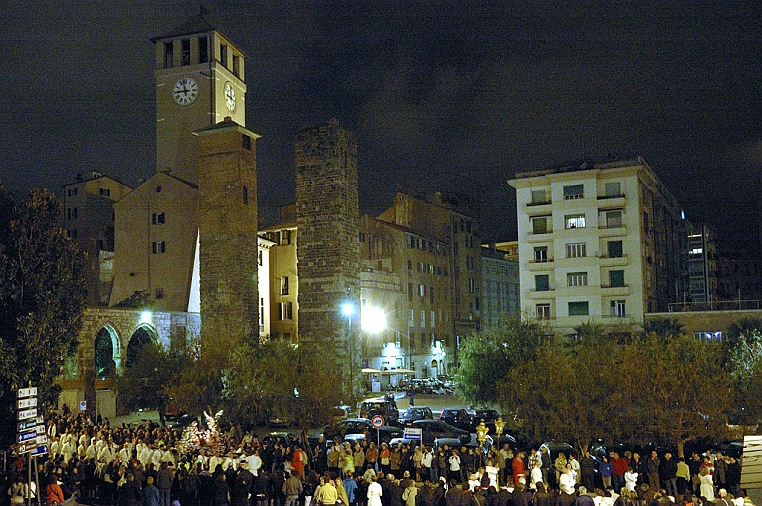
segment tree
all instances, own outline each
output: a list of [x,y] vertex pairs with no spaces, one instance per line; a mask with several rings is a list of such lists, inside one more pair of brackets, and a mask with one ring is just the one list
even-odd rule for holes
[[654,440],[663,445],[677,447],[678,456],[682,456],[684,443],[690,439],[705,436],[721,436],[725,429],[725,411],[733,402],[731,376],[722,369],[720,362],[721,348],[684,335],[663,339],[652,333],[642,338],[636,339],[622,348],[616,371],[619,380],[618,389],[622,406],[633,406],[637,409],[627,411],[628,418],[618,422],[627,424],[632,431],[631,440]]
[[535,353],[542,342],[551,332],[548,327],[541,322],[529,317],[522,318],[520,314],[503,314],[495,326],[472,335],[467,338],[460,351],[460,366],[456,375],[456,389],[459,396],[468,402],[488,404],[495,404],[500,398],[496,387],[498,382],[505,378],[512,368],[520,364],[534,359]]
[[333,406],[341,404],[343,393],[340,387],[341,369],[333,354],[319,343],[312,342],[296,345],[287,340],[278,339],[265,342],[244,343],[231,353],[229,373],[229,398],[236,401],[230,406],[232,418],[263,418],[270,415],[275,415],[297,422],[302,430],[331,422]]
[[616,387],[610,366],[614,359],[618,345],[602,326],[589,323],[577,327],[577,339],[559,338],[545,342],[538,351],[534,360],[517,364],[500,385],[500,405],[510,410],[515,417],[521,420],[520,429],[529,440],[551,438],[576,444],[580,448],[587,446],[594,437],[612,433],[613,392]]
[[654,334],[663,339],[679,336],[683,334],[683,325],[675,319],[667,318],[654,318],[654,319],[647,321],[643,324],[643,335]]
[[60,389],[54,382],[61,373],[67,358],[76,353],[82,312],[85,301],[85,255],[57,224],[61,214],[61,204],[46,190],[33,190],[25,201],[16,203],[0,184],[0,411],[0,438],[4,444],[10,442],[16,430],[15,401],[17,389],[32,384],[38,388],[38,398],[43,407],[53,406],[57,401]]
[[735,337],[734,342],[728,353],[727,367],[736,387],[737,399],[737,412],[731,413],[731,422],[746,425],[757,425],[762,418],[762,332],[755,327],[742,331]]

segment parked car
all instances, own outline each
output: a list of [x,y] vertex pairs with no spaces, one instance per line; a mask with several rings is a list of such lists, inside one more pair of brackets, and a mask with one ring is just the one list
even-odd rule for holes
[[396,404],[396,401],[393,396],[387,396],[382,398],[370,399],[363,401],[361,405],[359,414],[360,418],[370,419],[376,415],[384,416],[386,424],[395,425],[398,423],[399,415],[399,411]]
[[550,457],[551,467],[561,451],[568,457],[571,454],[578,454],[571,445],[567,443],[560,443],[553,441],[549,441],[543,443],[540,447],[540,451],[544,447],[548,449]]
[[470,416],[466,410],[461,408],[444,408],[440,415],[440,420],[454,427],[469,431],[470,427]]
[[408,425],[417,420],[428,419],[433,419],[434,417],[431,408],[424,406],[412,406],[400,414],[398,421],[402,426]]
[[495,423],[500,416],[500,415],[495,409],[477,409],[473,410],[469,410],[469,429],[472,433],[476,431],[476,426],[483,420],[488,429],[490,434],[495,435]]
[[170,415],[165,415],[165,426],[173,428],[183,428],[189,425],[193,422],[196,421],[196,417],[193,416],[186,413],[180,413],[182,414]]
[[[421,429],[421,435],[423,444],[430,447],[435,447],[441,445],[456,446],[467,445],[471,444],[472,438],[468,431],[454,427],[440,420],[432,419],[425,419],[412,422],[408,428]],[[399,442],[412,442],[411,440],[401,438],[398,440],[392,439],[392,444]]]
[[[349,434],[363,434],[367,433],[372,435],[376,434],[376,429],[372,427],[371,420],[364,418],[350,418],[325,428],[324,431],[324,437],[327,439],[334,439],[339,436],[343,438]],[[396,437],[401,437],[403,433],[402,429],[393,426],[385,425],[380,430],[380,435],[382,439],[390,439]]]

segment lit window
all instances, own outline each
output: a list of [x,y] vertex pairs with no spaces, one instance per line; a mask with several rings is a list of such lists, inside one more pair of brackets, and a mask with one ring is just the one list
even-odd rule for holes
[[586,224],[585,218],[585,214],[574,214],[570,215],[565,215],[565,228],[568,229],[581,228],[585,228]]
[[152,244],[152,253],[155,254],[161,254],[165,253],[165,242],[163,241],[154,241]]

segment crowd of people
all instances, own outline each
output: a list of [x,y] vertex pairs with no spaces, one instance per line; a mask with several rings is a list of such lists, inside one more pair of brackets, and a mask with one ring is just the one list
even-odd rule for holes
[[163,427],[150,423],[112,427],[107,420],[65,412],[48,417],[49,454],[36,460],[36,467],[31,474],[23,455],[11,461],[0,477],[5,486],[4,504],[19,505],[29,500],[50,506],[73,501],[83,504],[129,506],[665,506],[681,502],[688,506],[744,506],[744,495],[740,488],[740,467],[734,458],[718,454],[694,455],[687,461],[654,452],[645,460],[636,453],[612,454],[603,458],[598,467],[588,451],[583,451],[580,457],[559,453],[552,461],[546,447],[518,450],[505,445],[482,454],[478,449],[441,447],[434,449],[421,445],[377,443],[368,440],[299,442],[298,438],[267,437],[261,439],[235,426],[214,436],[214,447],[192,444],[180,429]]

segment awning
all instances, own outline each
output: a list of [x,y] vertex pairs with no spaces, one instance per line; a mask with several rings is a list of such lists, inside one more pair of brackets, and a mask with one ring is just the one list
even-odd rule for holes
[[380,373],[384,375],[406,374],[414,374],[416,371],[411,370],[402,368],[397,368],[399,369],[391,370],[385,370]]
[[381,373],[381,371],[376,369],[368,368],[363,368],[362,371],[363,374],[377,374]]

